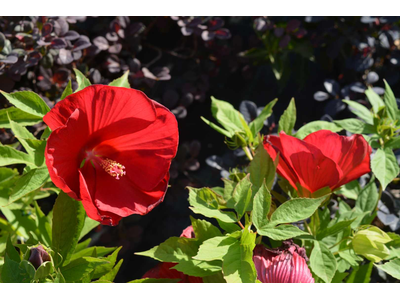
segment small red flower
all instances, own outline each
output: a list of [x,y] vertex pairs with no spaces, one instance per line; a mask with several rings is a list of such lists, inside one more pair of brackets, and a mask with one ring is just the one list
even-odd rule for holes
[[264,141],[264,147],[272,158],[275,159],[279,151],[279,160],[277,170],[278,174],[286,179],[298,192],[299,196],[304,197],[309,197],[313,193],[324,187],[329,187],[332,191],[349,182],[354,180],[371,171],[370,166],[370,160],[371,148],[362,135],[355,134],[350,137],[342,136],[327,130],[320,130],[307,136],[303,140],[287,135],[282,130],[280,137],[274,136],[267,136]]
[[45,154],[47,166],[53,183],[74,199],[81,201],[89,217],[106,225],[116,225],[121,218],[134,214],[146,214],[163,200],[168,184],[171,160],[176,154],[178,143],[178,130],[176,118],[167,108],[148,98],[145,94],[138,90],[100,85],[93,85],[69,96],[55,105],[53,109],[43,118],[52,131],[47,142]]
[[314,283],[314,280],[308,267],[306,261],[308,260],[304,249],[295,244],[290,241],[284,242],[283,247],[276,249],[268,249],[261,245],[256,246],[253,252],[253,259],[257,272],[257,279],[263,283]]
[[[202,277],[196,277],[187,275],[175,269],[171,269],[178,264],[174,263],[162,262],[155,267],[151,269],[144,274],[142,278],[154,278],[158,279],[163,278],[176,279],[180,279],[179,283],[203,283]],[[191,238],[195,238],[194,232],[192,226],[189,226],[182,232],[181,237]]]

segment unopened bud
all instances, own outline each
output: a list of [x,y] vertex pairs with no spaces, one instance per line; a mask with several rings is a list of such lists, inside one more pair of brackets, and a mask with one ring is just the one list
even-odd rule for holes
[[30,254],[29,261],[37,270],[44,262],[48,261],[52,261],[51,260],[50,256],[43,247],[42,245],[38,245],[40,246],[30,248]]

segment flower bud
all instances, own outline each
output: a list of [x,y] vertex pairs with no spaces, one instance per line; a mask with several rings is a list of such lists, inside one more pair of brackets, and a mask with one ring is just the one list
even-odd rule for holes
[[374,226],[372,226],[365,229],[361,230],[356,233],[353,239],[352,244],[354,251],[358,254],[363,256],[369,260],[375,263],[380,261],[386,258],[390,254],[389,249],[384,245],[392,240],[385,232]]
[[52,261],[51,260],[50,256],[43,247],[42,245],[38,245],[40,246],[30,248],[30,254],[29,261],[37,270],[44,262],[48,261]]

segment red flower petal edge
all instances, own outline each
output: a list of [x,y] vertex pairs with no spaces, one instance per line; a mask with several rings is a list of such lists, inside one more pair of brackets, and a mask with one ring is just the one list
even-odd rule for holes
[[44,117],[44,121],[52,130],[47,143],[45,154],[46,162],[51,178],[56,186],[73,198],[82,202],[89,217],[106,225],[116,225],[121,218],[134,214],[146,214],[163,201],[168,184],[171,160],[176,154],[178,143],[178,128],[176,118],[167,108],[150,99],[142,92],[132,89],[99,85],[93,85],[67,97],[61,101]]
[[278,174],[286,179],[297,190],[300,197],[310,197],[311,194],[323,188],[328,187],[333,191],[343,185],[358,178],[362,175],[371,171],[370,166],[370,156],[372,149],[362,135],[356,134],[350,137],[342,136],[327,130],[320,130],[307,136],[303,140],[287,135],[282,130],[280,137],[274,136],[266,136],[264,143],[264,147],[274,160],[279,152],[279,160],[277,170]]

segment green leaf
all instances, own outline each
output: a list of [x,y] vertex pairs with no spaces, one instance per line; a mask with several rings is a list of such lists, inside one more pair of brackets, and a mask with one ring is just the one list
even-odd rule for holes
[[72,86],[71,81],[70,79],[69,81],[61,96],[60,100],[62,100],[66,98],[68,96],[72,94],[73,94]]
[[22,268],[21,268],[19,263],[9,258],[8,254],[6,254],[4,260],[4,265],[2,266],[1,273],[1,281],[4,283],[25,283],[30,282],[30,277],[28,273]]
[[252,185],[250,181],[250,176],[249,174],[241,180],[237,185],[233,193],[232,202],[236,211],[238,214],[238,219],[240,220],[245,213],[246,211],[251,210],[252,191],[251,188]]
[[358,265],[354,267],[352,272],[346,282],[347,283],[369,283],[373,267],[373,263],[371,261],[370,263],[359,266]]
[[336,271],[337,265],[336,259],[331,252],[324,243],[316,241],[314,243],[314,247],[311,253],[310,260],[310,266],[313,272],[326,283],[330,283]]
[[214,117],[227,131],[232,132],[240,131],[244,130],[240,117],[241,116],[243,117],[240,112],[235,109],[231,104],[225,101],[219,100],[211,96],[212,103],[211,108],[212,114]]
[[75,251],[71,257],[70,260],[72,261],[82,257],[95,257],[100,258],[112,252],[118,248],[114,247],[92,246],[94,247],[92,247],[84,248],[79,251]]
[[14,230],[18,235],[27,239],[33,238],[37,241],[38,229],[36,223],[32,215],[28,214],[23,210],[11,210],[5,207],[1,207],[1,211],[7,219],[7,220]]
[[175,269],[187,275],[191,276],[202,277],[209,276],[221,271],[222,269],[222,262],[220,261],[210,261],[212,262],[202,261],[191,260],[189,261],[182,261],[180,262],[175,266],[170,269]]
[[370,87],[365,92],[365,93],[368,99],[372,106],[373,110],[375,114],[379,112],[380,108],[385,107],[385,104],[379,95]]
[[271,217],[271,223],[275,224],[290,223],[297,222],[306,219],[312,215],[320,205],[326,198],[325,196],[318,198],[295,198],[288,201],[284,203],[275,210]]
[[347,220],[339,222],[327,228],[323,228],[321,231],[317,232],[317,239],[321,240],[322,239],[328,236],[334,235],[348,228],[355,219],[351,219],[353,220]]
[[36,201],[34,203],[35,207],[36,217],[36,223],[37,227],[39,230],[40,234],[38,237],[40,242],[49,247],[51,246],[51,242],[52,232],[51,225],[48,219],[44,213],[42,211]]
[[22,176],[17,180],[15,185],[10,196],[9,203],[11,203],[36,190],[46,183],[49,178],[49,175],[47,167],[37,168],[32,170],[28,172]]
[[207,217],[212,218],[216,218],[224,222],[229,223],[235,223],[237,220],[235,214],[232,212],[224,212],[219,210],[219,204],[218,200],[222,199],[214,192],[208,188],[197,189],[189,187],[189,202],[191,206],[190,209],[197,214],[201,214]]
[[329,130],[333,132],[338,132],[344,129],[332,122],[322,121],[314,121],[309,123],[308,123],[303,126],[296,132],[295,137],[300,138],[298,139],[303,139],[308,135],[317,131],[322,130]]
[[13,245],[11,241],[11,239],[10,235],[8,235],[6,247],[6,252],[5,252],[9,257],[12,260],[18,263],[21,262],[21,258],[18,252]]
[[244,229],[241,237],[240,242],[237,242],[231,246],[226,254],[223,258],[222,268],[225,280],[229,283],[255,283],[257,276],[256,270],[253,261],[253,251],[255,244],[256,234],[252,232],[251,233],[248,229]]
[[30,91],[26,91],[16,92],[10,94],[3,91],[0,91],[3,96],[12,104],[21,110],[27,113],[35,116],[42,117],[51,110],[41,97],[35,93]]
[[364,123],[363,121],[353,118],[348,118],[350,119],[336,120],[334,122],[335,124],[352,133],[360,134],[364,134],[375,133],[376,131],[372,125]]
[[91,275],[91,279],[95,279],[99,278],[104,275],[110,272],[113,268],[117,260],[117,258],[118,254],[122,247],[119,247],[111,254],[105,258],[103,259],[108,262],[110,263],[108,264],[103,264],[96,267],[94,271]]
[[364,187],[360,192],[357,198],[357,199],[355,207],[358,208],[363,212],[373,212],[375,209],[377,205],[379,198],[379,197],[375,182],[375,178],[373,175],[370,181],[367,185],[364,186]]
[[39,267],[36,271],[34,276],[34,280],[37,281],[41,279],[45,279],[53,270],[53,266],[51,261],[47,261],[45,262],[39,266]]
[[379,265],[375,264],[376,267],[382,270],[393,277],[399,280],[400,280],[400,260],[399,258],[390,261],[382,265]]
[[180,281],[182,279],[178,278],[176,279],[164,278],[141,278],[143,279],[138,279],[127,282],[130,283],[176,283]]
[[[74,251],[79,239],[82,228],[83,228],[86,214],[81,202],[75,200],[71,198],[63,192],[61,192],[56,200],[53,210],[52,245],[52,249],[62,255],[64,265],[68,264],[69,260]],[[63,272],[64,277],[68,281],[66,276]]]
[[301,230],[297,227],[292,225],[280,225],[276,227],[272,227],[268,225],[258,229],[258,234],[269,237],[270,238],[277,241],[282,240],[284,240],[296,237],[305,234],[305,232]]
[[0,128],[10,128],[9,118],[15,122],[22,126],[31,126],[36,124],[42,121],[42,117],[34,115],[27,113],[20,109],[16,107],[11,107],[7,108],[4,108],[0,110]]
[[75,73],[76,77],[76,80],[78,84],[78,87],[76,91],[74,92],[77,92],[91,85],[90,81],[86,78],[84,74],[83,74],[77,69],[73,69]]
[[95,269],[101,265],[105,264],[109,264],[111,263],[101,258],[86,257],[82,257],[77,259],[62,267],[61,271],[67,283],[80,282],[91,273]]
[[191,222],[195,236],[198,240],[203,241],[212,238],[216,236],[220,236],[222,235],[219,229],[206,220],[197,220],[190,216]]
[[192,239],[181,237],[171,237],[164,242],[159,245],[154,247],[149,250],[140,252],[134,254],[144,256],[150,257],[157,260],[165,262],[174,262],[187,261],[196,255],[198,247],[198,242],[196,239]]
[[398,136],[394,138],[385,143],[385,148],[398,149],[400,148],[400,136]]
[[236,238],[229,236],[219,236],[207,240],[201,244],[198,250],[197,255],[192,258],[196,260],[207,261],[222,260],[227,253],[229,248],[234,244],[238,242]]
[[4,166],[14,164],[25,164],[34,165],[34,162],[32,158],[27,154],[23,152],[17,150],[8,146],[6,146],[0,145],[0,166]]
[[[264,148],[262,144],[260,144],[257,149],[253,159],[250,163],[248,170],[250,174],[250,180],[253,185],[253,193],[255,194],[261,186],[265,180],[268,189],[271,189],[275,178],[276,169],[276,165],[268,153]],[[280,159],[277,156],[276,160]]]
[[398,110],[397,102],[393,92],[386,80],[384,79],[385,86],[384,101],[386,105],[388,116],[394,121],[396,121],[397,120]]
[[359,102],[348,100],[342,100],[343,102],[347,104],[355,110],[351,110],[352,112],[367,123],[372,125],[374,124],[373,117],[373,113],[367,108],[363,105],[358,103]]
[[121,259],[113,268],[111,271],[104,275],[99,278],[99,281],[108,281],[112,282],[115,278],[123,262],[123,259]]
[[374,155],[371,162],[371,167],[374,174],[382,185],[382,189],[385,190],[386,186],[395,178],[396,178],[399,173],[399,166],[396,158],[391,149],[387,148],[385,150],[379,149],[377,151]]
[[287,108],[282,115],[279,121],[279,125],[278,134],[282,131],[289,135],[292,135],[292,132],[294,128],[296,121],[296,113],[297,115],[296,109],[295,102],[294,98],[292,98]]
[[225,231],[229,233],[234,233],[232,232],[240,231],[241,229],[237,224],[233,223],[226,223],[221,221],[217,219],[217,221],[220,227]]
[[252,221],[257,229],[258,230],[267,225],[269,221],[268,220],[268,215],[270,210],[271,204],[271,196],[269,191],[265,183],[264,183],[258,191],[255,196],[254,199],[252,215]]
[[344,185],[338,190],[335,193],[335,194],[340,195],[342,195],[350,199],[356,200],[361,190],[360,184],[359,184],[358,180],[354,180]]
[[253,135],[253,137],[256,137],[257,135],[263,127],[264,125],[264,121],[272,114],[272,110],[278,99],[274,99],[266,105],[258,117],[248,124]]
[[222,128],[210,121],[203,117],[200,118],[205,122],[205,123],[218,132],[230,138],[232,138],[234,134],[234,132],[230,132]]
[[92,219],[87,216],[86,216],[83,228],[82,229],[79,239],[80,240],[92,230],[101,224],[99,223],[101,222],[96,221]]
[[128,69],[122,76],[117,79],[113,80],[110,84],[109,82],[109,86],[121,87],[130,88],[130,83],[129,85],[128,77],[130,72]]

